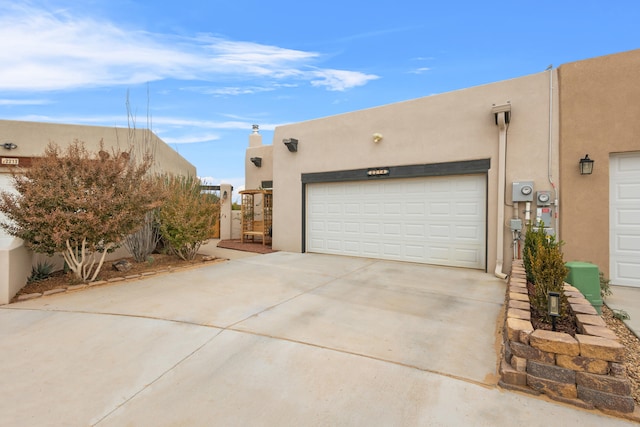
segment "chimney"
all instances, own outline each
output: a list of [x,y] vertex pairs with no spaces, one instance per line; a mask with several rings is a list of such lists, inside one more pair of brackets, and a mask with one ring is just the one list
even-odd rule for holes
[[256,124],[252,125],[252,130],[253,130],[249,137],[249,146],[250,148],[263,146],[262,145],[262,137],[259,133],[259,125]]

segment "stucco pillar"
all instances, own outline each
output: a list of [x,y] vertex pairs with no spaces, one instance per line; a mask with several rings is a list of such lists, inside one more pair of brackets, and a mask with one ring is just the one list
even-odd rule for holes
[[0,304],[7,304],[27,282],[27,279],[31,272],[31,260],[32,256],[30,252],[24,245],[21,239],[10,237],[0,238]]
[[231,239],[232,231],[232,192],[233,188],[230,184],[226,184],[222,183],[220,186],[221,208],[220,215],[220,240],[226,240]]

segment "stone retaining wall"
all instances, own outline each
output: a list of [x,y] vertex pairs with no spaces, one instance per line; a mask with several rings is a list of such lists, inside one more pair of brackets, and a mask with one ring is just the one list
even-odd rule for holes
[[579,333],[574,337],[566,333],[533,329],[524,267],[521,260],[514,260],[506,298],[507,310],[503,336],[504,346],[500,368],[500,385],[505,388],[523,391],[534,394],[545,394],[554,399],[590,409],[595,408],[627,414],[634,413],[634,402],[631,396],[631,389],[624,365],[625,349],[593,307],[583,296],[577,288],[565,283],[564,290],[577,320]]

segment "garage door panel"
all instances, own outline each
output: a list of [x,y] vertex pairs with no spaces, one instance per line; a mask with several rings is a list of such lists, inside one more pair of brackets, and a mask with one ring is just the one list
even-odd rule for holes
[[324,232],[325,230],[325,225],[326,223],[322,221],[312,221],[310,227],[311,225],[311,231],[314,232]]
[[455,236],[456,240],[466,241],[476,241],[481,238],[481,233],[478,227],[472,226],[457,226],[455,229]]
[[405,236],[409,238],[415,238],[424,239],[425,237],[425,226],[422,224],[406,224],[405,227]]
[[402,255],[402,245],[398,244],[396,244],[386,243],[382,245],[383,254],[389,257],[401,257]]
[[447,202],[434,202],[429,204],[429,214],[431,215],[435,215],[446,216],[450,215],[450,204]]
[[327,224],[327,232],[341,232],[342,230],[342,223],[337,221],[328,221]]
[[640,266],[638,263],[628,262],[618,262],[617,265],[618,274],[621,280],[627,280],[632,281],[640,277]]
[[347,254],[351,254],[356,255],[360,253],[360,242],[353,240],[347,240],[343,242],[344,246],[343,245],[344,250]]
[[437,261],[442,265],[446,265],[451,259],[449,248],[445,246],[437,246],[436,244],[432,244],[428,249],[428,255],[430,259]]
[[425,203],[423,202],[418,203],[414,202],[407,202],[409,203],[405,203],[405,213],[408,215],[417,215],[421,217],[424,216],[425,212]]
[[636,200],[640,198],[640,184],[621,184],[617,186],[617,191],[616,191],[619,201],[632,201]]
[[359,234],[360,232],[360,223],[352,222],[344,222],[344,232],[347,234]]
[[631,226],[635,227],[640,226],[640,209],[628,209],[620,208],[617,213],[617,226]]
[[383,208],[383,213],[385,216],[389,216],[393,215],[400,216],[402,212],[401,205],[398,203],[384,203]]
[[348,203],[344,204],[344,214],[347,215],[359,215],[360,213],[360,205],[355,203]]
[[375,203],[367,202],[369,203],[364,203],[364,207],[363,212],[366,215],[380,215],[381,213],[381,207],[379,203]]
[[627,254],[632,255],[634,254],[638,247],[640,247],[640,236],[628,235],[623,236],[619,236],[616,240],[617,244],[615,248],[618,252],[627,252]]
[[[340,183],[308,184],[308,204],[313,206],[317,203],[328,205],[325,209],[315,208],[309,211],[307,234],[310,251],[371,257],[377,258],[476,268],[485,268],[486,240],[486,180],[484,175],[470,176],[438,177]],[[316,221],[325,222],[324,228],[317,226]],[[320,244],[316,241],[325,239],[326,243]]]
[[384,233],[383,233],[385,238],[387,237],[398,238],[402,236],[402,225],[399,223],[387,223],[383,224]]
[[456,203],[455,208],[456,215],[461,216],[468,216],[474,219],[481,213],[478,210],[480,206],[476,203],[469,203],[466,202],[462,203]]
[[610,259],[609,265],[611,283],[614,284],[640,287],[640,153],[626,153],[624,154],[615,154],[610,157]]
[[434,225],[429,228],[429,239],[450,241],[450,230],[449,225]]

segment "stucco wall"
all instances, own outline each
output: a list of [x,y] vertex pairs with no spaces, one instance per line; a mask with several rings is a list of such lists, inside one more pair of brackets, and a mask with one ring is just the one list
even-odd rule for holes
[[[561,203],[562,209],[560,219],[566,260],[580,260],[595,263],[607,277],[609,273],[609,154],[640,150],[640,85],[638,80],[640,75],[640,50],[626,52],[565,64],[559,68],[560,97],[560,132],[561,152],[560,175],[562,184]],[[593,174],[588,176],[579,175],[578,162],[586,154],[595,161]]]
[[[178,175],[196,175],[196,168],[154,134],[143,129],[130,130],[126,128],[88,126],[0,120],[0,145],[9,142],[14,144],[18,147],[10,150],[0,147],[0,155],[4,157],[16,157],[27,158],[41,156],[50,140],[63,148],[76,139],[84,142],[87,149],[92,152],[98,152],[101,139],[107,150],[118,147],[125,151],[133,141],[134,155],[140,155],[144,152],[143,148],[146,137],[148,149],[154,157],[152,172],[166,172]],[[8,237],[4,231],[0,229],[0,300],[0,304],[8,302],[25,283],[31,272],[31,266],[45,260],[40,255],[34,254],[25,248],[21,240]],[[10,169],[0,166],[0,191],[9,180]],[[128,255],[125,249],[120,249],[115,253],[109,255],[108,259],[114,259]],[[62,262],[54,257],[52,261],[56,267],[61,267]]]
[[[251,147],[246,150],[245,159],[245,189],[259,189],[261,186],[263,181],[273,181],[273,146],[269,145],[265,145],[263,146]],[[260,157],[262,160],[261,167],[258,167],[253,164],[250,159],[256,157]]]
[[[144,136],[148,131],[141,129],[135,129],[129,138],[129,128],[74,125],[4,120],[0,120],[0,145],[10,141],[18,146],[12,150],[0,149],[3,156],[13,156],[36,157],[42,154],[47,144],[51,141],[63,148],[76,139],[84,142],[88,150],[92,152],[98,151],[100,141],[103,140],[105,148],[118,147],[124,150],[128,149],[130,140],[135,140],[135,145],[139,146],[144,140]],[[195,176],[196,168],[155,135],[150,133],[150,150],[154,153],[155,163],[155,170],[178,174]]]
[[[273,156],[274,204],[274,249],[298,252],[302,250],[302,173],[345,170],[361,168],[423,164],[491,158],[491,168],[488,175],[488,270],[493,271],[498,251],[506,247],[504,272],[509,270],[511,257],[511,234],[506,227],[503,245],[496,245],[496,229],[498,174],[498,132],[491,106],[511,102],[512,109],[507,141],[506,203],[511,204],[511,182],[525,179],[535,181],[536,190],[551,190],[548,179],[549,105],[549,77],[556,71],[550,71],[511,80],[310,121],[278,127],[274,133]],[[286,137],[299,139],[298,152],[289,152],[282,142]],[[552,175],[557,176],[558,151],[555,143],[552,150]],[[383,134],[383,140],[377,143],[373,142],[373,133]],[[512,208],[504,205],[506,220],[512,216]],[[557,128],[554,124],[553,134],[556,142]]]

